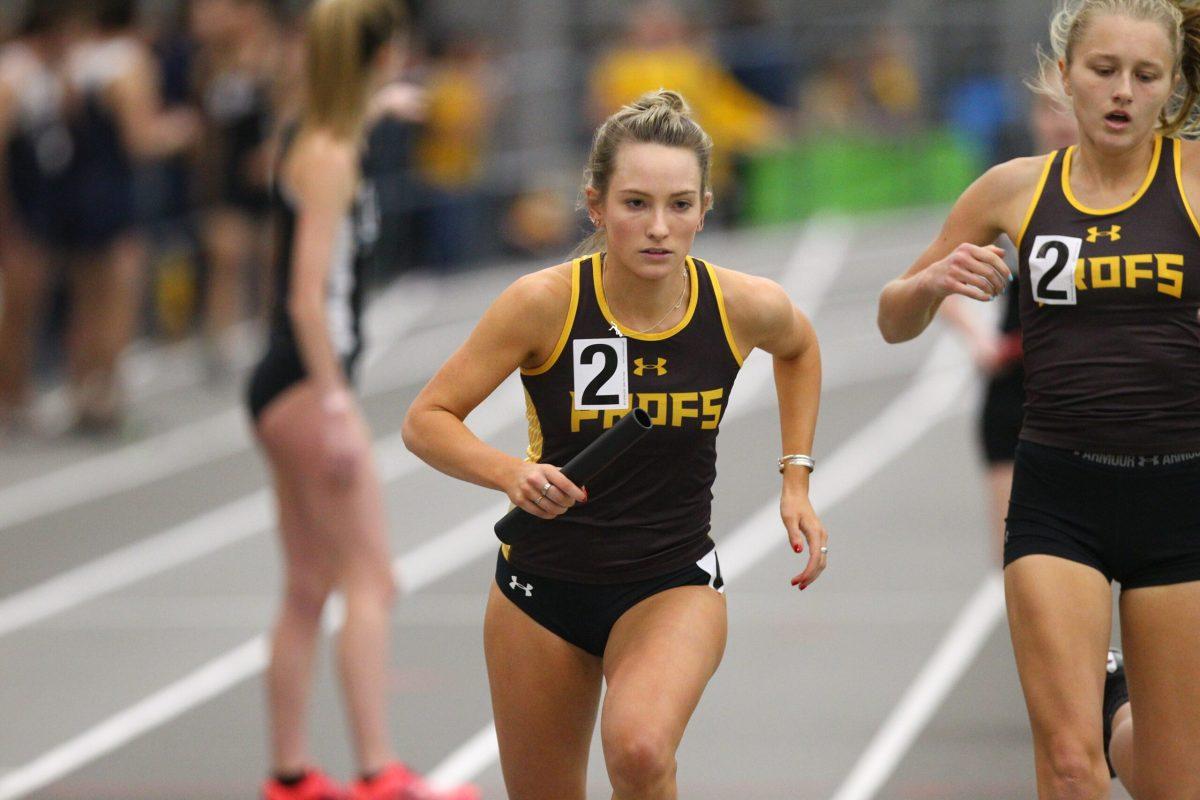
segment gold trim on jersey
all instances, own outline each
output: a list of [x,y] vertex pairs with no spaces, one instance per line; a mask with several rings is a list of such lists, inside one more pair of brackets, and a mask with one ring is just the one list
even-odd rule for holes
[[1180,139],[1172,138],[1175,162],[1174,163],[1174,168],[1177,187],[1184,207],[1198,235],[1200,235],[1200,224],[1187,197],[1182,178],[1182,143]]
[[577,310],[580,290],[580,282],[581,262],[586,259],[592,258],[592,256],[586,256],[572,261],[571,270],[571,297],[567,316],[553,352],[544,363],[532,369],[521,369],[521,375],[533,376],[540,375],[551,369],[556,363],[569,340]]
[[1029,204],[1015,242],[1018,251],[1032,217],[1041,198],[1050,172],[1058,151],[1054,151],[1047,156],[1032,199]]
[[1070,186],[1069,174],[1073,153],[1077,150],[1077,146],[1073,145],[1067,149],[1063,162],[1061,180],[1063,192],[1069,203],[1079,211],[1091,215],[1107,215],[1117,213],[1128,209],[1141,199],[1151,184],[1158,168],[1162,147],[1162,136],[1156,134],[1155,138],[1153,154],[1147,174],[1138,191],[1128,200],[1118,206],[1107,209],[1093,209],[1084,205],[1074,196]]
[[691,289],[689,302],[685,313],[681,321],[668,330],[657,333],[640,333],[626,327],[617,320],[611,311],[604,293],[602,278],[602,262],[598,255],[593,258],[593,279],[597,300],[604,318],[624,336],[634,339],[646,341],[659,341],[670,337],[684,329],[691,320],[698,303],[699,291],[696,266],[690,255],[685,260],[689,275]]
[[722,289],[716,274],[716,269],[711,263],[705,262],[716,300],[723,330],[732,354],[739,367],[743,365],[744,360],[734,338],[729,321]]
[[526,401],[526,415],[528,431],[528,444],[526,454],[526,460],[532,463],[539,463],[543,454],[544,440],[536,407],[530,394],[526,388],[524,392]]
[[[544,438],[535,404],[529,392],[526,388],[524,392],[526,403],[526,416],[528,428],[528,443],[525,460],[532,463],[539,463],[543,454]],[[506,561],[510,559],[511,546],[507,544],[502,544],[502,553]],[[514,507],[510,501],[509,508]]]

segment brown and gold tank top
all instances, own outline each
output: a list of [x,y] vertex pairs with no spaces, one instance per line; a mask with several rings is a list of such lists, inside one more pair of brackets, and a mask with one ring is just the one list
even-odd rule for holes
[[609,309],[602,284],[603,254],[593,254],[572,262],[572,299],[567,321],[551,357],[537,369],[522,370],[529,427],[529,459],[561,466],[637,405],[647,411],[655,425],[647,435],[586,486],[590,500],[549,521],[522,514],[520,523],[534,534],[504,553],[514,566],[547,577],[591,583],[612,583],[639,580],[671,572],[699,559],[713,546],[709,538],[712,485],[716,476],[716,436],[741,360],[733,341],[716,272],[709,264],[689,256],[685,261],[692,290],[683,318],[673,329],[655,333],[639,333],[621,326]]
[[1026,413],[1021,438],[1048,446],[1133,455],[1200,450],[1200,227],[1182,191],[1180,141],[1157,136],[1148,173],[1138,192],[1127,202],[1109,209],[1087,208],[1072,195],[1069,178],[1075,147],[1048,156],[1041,180],[1018,239],[1021,319],[1025,356]]

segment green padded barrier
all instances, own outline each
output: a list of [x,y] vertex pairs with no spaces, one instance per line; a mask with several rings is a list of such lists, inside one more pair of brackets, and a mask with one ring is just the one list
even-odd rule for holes
[[790,147],[756,155],[745,164],[745,198],[744,221],[755,225],[798,220],[820,210],[857,213],[953,201],[980,172],[981,160],[972,146],[948,131],[941,130],[891,139],[857,135],[811,137]]

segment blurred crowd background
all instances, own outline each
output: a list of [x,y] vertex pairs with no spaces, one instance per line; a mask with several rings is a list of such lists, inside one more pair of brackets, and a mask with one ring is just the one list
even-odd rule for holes
[[[584,234],[578,209],[582,165],[597,122],[642,92],[665,86],[682,92],[716,141],[714,226],[748,226],[792,222],[822,209],[856,212],[950,201],[987,164],[1030,151],[1025,122],[1035,45],[1045,33],[1049,0],[409,0],[412,25],[402,80],[415,87],[410,118],[385,120],[373,132],[364,168],[376,187],[382,224],[375,274],[381,283],[413,269],[445,273],[512,258],[561,259]],[[62,385],[70,398],[72,431],[119,432],[126,418],[119,374],[120,357],[132,340],[198,339],[210,380],[230,383],[238,374],[236,344],[270,303],[272,248],[267,212],[274,147],[297,102],[303,1],[296,0],[0,0],[0,440],[35,428],[30,410],[39,391]]]

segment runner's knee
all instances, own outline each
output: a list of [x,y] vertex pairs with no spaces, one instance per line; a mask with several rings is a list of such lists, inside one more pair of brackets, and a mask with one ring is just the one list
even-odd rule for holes
[[659,787],[673,778],[676,768],[675,752],[667,739],[651,730],[631,728],[615,732],[604,737],[604,748],[608,772],[615,791],[621,796],[634,796]]
[[1098,732],[1094,744],[1079,736],[1067,734],[1054,736],[1044,750],[1044,763],[1050,774],[1051,782],[1055,791],[1053,796],[1059,800],[1090,800],[1107,796],[1109,784],[1108,772],[1100,745]]

